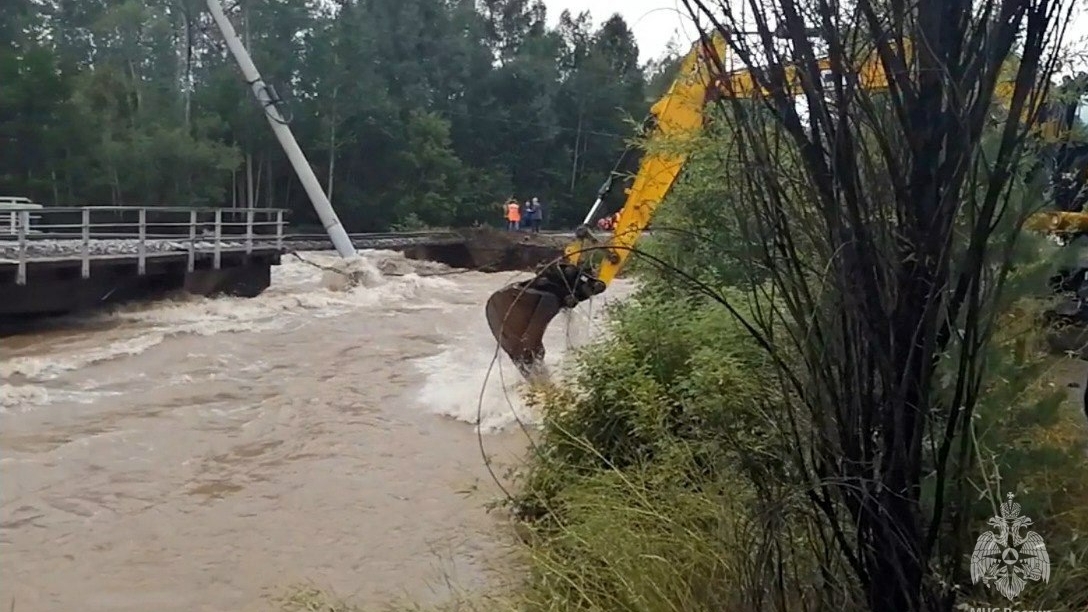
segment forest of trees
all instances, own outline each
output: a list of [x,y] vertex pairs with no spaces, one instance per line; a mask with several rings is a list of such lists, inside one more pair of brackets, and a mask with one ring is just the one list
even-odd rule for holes
[[[509,197],[540,197],[546,207],[546,226],[561,227],[575,224],[633,133],[630,121],[641,119],[668,79],[675,55],[642,66],[633,33],[618,14],[595,27],[589,14],[562,14],[556,28],[547,27],[544,3],[534,0],[233,0],[224,6],[263,76],[285,101],[282,111],[349,231],[500,223],[499,203]],[[201,0],[40,0],[0,5],[0,62],[0,194],[25,196],[47,205],[176,205],[289,207],[296,225],[317,221],[305,194]]]

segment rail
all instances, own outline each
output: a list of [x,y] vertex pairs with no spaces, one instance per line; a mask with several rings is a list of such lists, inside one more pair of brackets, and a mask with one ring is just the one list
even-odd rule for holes
[[[356,233],[348,234],[353,242],[364,244],[371,241],[390,240],[408,241],[416,239],[423,240],[439,240],[443,239],[458,240],[464,240],[463,230],[453,229],[430,229],[426,230]],[[320,243],[332,245],[327,234],[307,233],[290,233],[284,236],[285,243]],[[576,235],[573,230],[540,230],[539,235],[565,237],[573,239]],[[526,231],[522,231],[520,235],[531,235]]]
[[139,274],[144,275],[149,258],[186,252],[188,271],[194,270],[198,255],[211,254],[214,268],[219,270],[223,251],[252,253],[256,250],[283,250],[286,209],[259,209],[171,207],[92,206],[87,207],[50,207],[0,211],[0,263],[17,264],[16,282],[21,285],[26,283],[27,264],[38,261],[80,260],[82,278],[89,278],[91,261],[98,258],[135,256]]
[[[462,239],[461,235],[454,230],[446,230],[436,229],[430,230],[352,233],[347,235],[354,242],[363,242],[388,239],[393,240],[407,240],[418,239],[422,240],[443,239]],[[300,242],[315,243],[327,243],[331,245],[331,241],[327,234],[305,233],[289,233],[284,236],[284,243]]]

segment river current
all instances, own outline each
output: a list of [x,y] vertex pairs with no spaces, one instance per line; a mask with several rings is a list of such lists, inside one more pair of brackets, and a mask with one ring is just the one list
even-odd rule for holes
[[[273,285],[257,299],[181,297],[51,321],[0,339],[0,606],[22,612],[134,612],[270,610],[268,598],[297,583],[308,583],[363,604],[402,598],[429,603],[486,583],[507,539],[501,518],[484,510],[499,491],[482,457],[481,444],[497,476],[522,455],[527,438],[516,422],[535,422],[519,393],[524,385],[487,330],[482,308],[489,293],[524,274],[457,272],[429,262],[412,262],[393,252],[368,251],[356,262],[342,262],[330,253],[305,253],[273,269]],[[631,287],[620,280],[607,294],[554,321],[546,339],[551,367],[559,373],[570,349],[599,335],[606,303],[628,296]],[[311,264],[351,271],[358,284]]]

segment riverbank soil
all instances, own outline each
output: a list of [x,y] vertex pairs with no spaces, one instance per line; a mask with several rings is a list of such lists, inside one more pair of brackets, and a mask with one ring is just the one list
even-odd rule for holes
[[488,228],[476,228],[460,232],[465,239],[466,247],[477,268],[488,272],[521,270],[530,271],[540,265],[560,258],[567,243],[571,241],[572,237],[539,234],[519,231],[515,232]]
[[564,247],[572,237],[504,231],[492,228],[475,228],[457,231],[464,241],[451,244],[436,244],[414,245],[403,249],[404,256],[412,260],[435,261],[455,268],[476,270],[482,272],[533,271],[539,266],[562,257]]

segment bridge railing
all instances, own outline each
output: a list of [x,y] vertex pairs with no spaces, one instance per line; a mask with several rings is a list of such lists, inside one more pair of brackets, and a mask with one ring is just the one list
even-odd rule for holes
[[112,256],[136,256],[139,274],[145,274],[147,257],[165,253],[188,252],[188,270],[193,271],[197,254],[212,253],[214,269],[220,268],[221,254],[224,250],[251,253],[255,250],[283,249],[286,209],[99,206],[86,207],[49,207],[0,211],[0,260],[18,263],[17,283],[25,284],[27,263],[36,261],[80,258],[83,279],[89,277],[91,259]]

